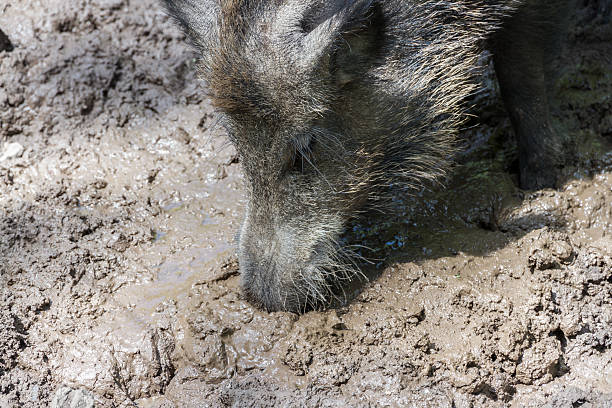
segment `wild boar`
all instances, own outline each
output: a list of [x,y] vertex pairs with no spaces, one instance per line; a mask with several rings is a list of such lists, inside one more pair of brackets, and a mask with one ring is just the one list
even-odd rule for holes
[[199,68],[206,87],[242,163],[248,203],[239,238],[239,259],[244,292],[250,300],[269,311],[286,310],[299,312],[327,304],[333,283],[357,272],[352,256],[339,240],[348,224],[366,209],[383,205],[393,187],[413,187],[441,176],[448,167],[458,127],[465,121],[465,100],[476,88],[474,78],[482,48],[488,46],[493,53],[501,90],[518,139],[521,187],[529,189],[553,185],[563,142],[551,119],[549,101],[550,61],[559,48],[570,2],[566,0],[234,0],[164,0],[165,7],[185,32],[200,56]]

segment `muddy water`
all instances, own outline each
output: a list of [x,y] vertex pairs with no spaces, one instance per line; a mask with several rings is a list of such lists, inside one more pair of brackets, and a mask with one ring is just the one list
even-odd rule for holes
[[379,216],[352,229],[351,237],[370,249],[369,282],[357,282],[348,292],[347,302],[333,309],[305,314],[263,313],[242,300],[234,242],[244,205],[239,164],[215,118],[193,71],[194,61],[181,36],[152,1],[103,0],[23,1],[0,4],[0,26],[15,48],[0,52],[0,407],[68,407],[71,402],[102,407],[339,406],[524,407],[608,406],[612,401],[612,177],[610,25],[587,6],[577,13],[558,91],[563,106],[559,116],[577,142],[573,164],[565,168],[559,189],[527,193],[517,189],[511,129],[490,76],[486,78],[487,91],[478,97],[478,122],[461,134],[467,145],[445,187],[398,198],[399,215]]

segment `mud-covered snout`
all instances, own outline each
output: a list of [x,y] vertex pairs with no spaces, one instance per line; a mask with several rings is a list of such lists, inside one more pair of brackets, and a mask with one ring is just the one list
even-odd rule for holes
[[[323,229],[311,223],[310,228],[292,228],[290,222],[277,229],[270,229],[246,219],[240,234],[238,252],[243,293],[250,302],[268,311],[290,311],[300,313],[326,305],[332,297],[334,260],[338,255],[330,242],[335,242],[336,232],[329,229]],[[296,222],[304,225],[304,220]]]
[[[285,311],[302,312],[311,307],[314,299],[307,289],[314,284],[308,282],[308,276],[312,277],[317,273],[310,264],[308,256],[298,255],[306,251],[302,248],[291,248],[293,245],[291,237],[285,237],[286,242],[279,242],[278,239],[255,235],[241,236],[239,247],[239,259],[243,292],[248,300],[257,306],[269,311]],[[316,290],[322,291],[325,287],[324,282],[321,288]]]
[[249,302],[268,311],[290,311],[299,312],[306,308],[309,299],[303,292],[304,283],[299,277],[304,266],[295,262],[291,263],[279,261],[279,258],[265,254],[265,252],[246,244],[240,251],[239,258],[243,292]]

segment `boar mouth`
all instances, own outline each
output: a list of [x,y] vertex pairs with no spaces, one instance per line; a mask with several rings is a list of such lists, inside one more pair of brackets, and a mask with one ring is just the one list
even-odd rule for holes
[[362,246],[343,243],[335,239],[317,245],[306,267],[301,270],[296,283],[301,296],[304,300],[303,305],[303,312],[310,310],[318,310],[327,308],[345,306],[354,296],[354,284],[362,284],[370,280],[362,271],[362,264],[371,262],[355,250]]

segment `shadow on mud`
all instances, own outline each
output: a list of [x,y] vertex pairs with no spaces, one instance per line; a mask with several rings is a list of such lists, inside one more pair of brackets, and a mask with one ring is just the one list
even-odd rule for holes
[[[505,176],[492,182],[497,188],[484,184],[477,194],[465,181],[465,167],[458,170],[446,188],[421,193],[396,202],[401,205],[398,214],[391,217],[380,213],[371,213],[363,217],[367,222],[355,223],[344,237],[344,242],[359,248],[358,254],[362,259],[356,261],[363,274],[342,286],[336,285],[336,298],[331,307],[343,307],[350,303],[368,286],[375,283],[387,267],[397,264],[420,263],[441,258],[470,257],[487,257],[492,253],[519,241],[533,231],[544,229],[553,232],[565,232],[583,222],[590,223],[587,219],[594,215],[586,212],[581,220],[574,208],[588,207],[589,196],[581,197],[581,182],[590,183],[596,174],[608,174],[612,163],[612,155],[607,154],[596,169],[580,178],[564,177],[562,188],[528,192],[521,191]],[[559,203],[567,200],[568,195],[577,197],[572,204],[560,208]],[[448,273],[440,271],[444,276]]]

